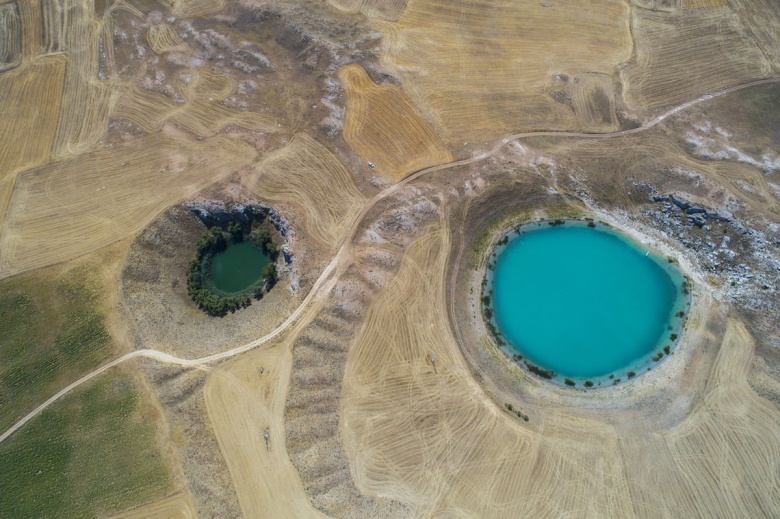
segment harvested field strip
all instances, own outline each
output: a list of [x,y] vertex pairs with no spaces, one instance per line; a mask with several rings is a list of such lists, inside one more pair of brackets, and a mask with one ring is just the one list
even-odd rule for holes
[[185,100],[183,104],[175,104],[161,94],[150,92],[132,85],[120,97],[111,116],[127,119],[136,124],[148,133],[156,133],[167,121],[177,124],[201,137],[211,136],[230,125],[236,125],[253,131],[274,132],[277,128],[276,119],[270,115],[251,112],[242,112],[223,105],[221,101],[235,89],[235,80],[219,74],[203,73],[194,75],[193,82],[184,90]]
[[43,38],[42,31],[43,27],[42,12],[42,4],[47,3],[34,0],[18,0],[16,3],[18,9],[21,27],[21,50],[25,61],[38,56],[43,52]]
[[0,6],[0,72],[18,66],[22,60],[22,51],[21,47],[22,32],[21,21],[19,15],[18,8],[16,3],[5,3]]
[[220,12],[225,6],[225,0],[162,0],[163,4],[168,5],[171,9],[172,13],[181,18],[202,17]]
[[609,132],[618,130],[618,123],[615,113],[615,103],[612,78],[605,74],[584,74],[571,77],[566,86],[566,93],[571,99],[573,108],[579,122],[580,128],[586,131],[597,132]]
[[43,164],[49,159],[59,114],[63,81],[67,60],[63,55],[42,57],[28,62],[13,70],[0,74],[0,122],[0,181],[13,177],[18,171]]
[[682,0],[681,5],[682,9],[698,9],[714,7],[721,7],[726,5],[726,0]]
[[[244,517],[270,517],[279,518],[324,517],[312,508],[300,478],[292,464],[285,448],[284,425],[284,407],[292,360],[292,341],[297,333],[293,332],[285,341],[241,356],[210,375],[205,386],[204,395],[210,421],[229,469]],[[263,435],[267,427],[269,434],[268,445]]]
[[429,166],[452,161],[453,157],[446,149],[438,136],[430,125],[407,99],[399,88],[393,85],[379,86],[373,83],[360,65],[350,65],[339,70],[339,77],[346,87],[347,105],[343,134],[345,139],[362,158],[375,164],[378,172],[393,180],[399,180],[411,173]]
[[[97,19],[94,13],[94,6],[92,0],[67,0],[62,10],[51,17],[50,29],[55,32],[48,37],[59,50],[67,52],[68,60],[62,97],[62,109],[54,142],[53,155],[58,158],[64,158],[93,149],[95,145],[107,131],[109,115],[117,96],[109,82],[99,80],[100,37],[103,31],[103,21]],[[61,32],[54,30],[61,26]]]
[[183,145],[157,135],[124,145],[100,150],[26,172],[18,177],[15,189],[8,207],[5,225],[0,241],[0,277],[9,275],[74,258],[119,240],[141,230],[163,210],[179,200],[193,196],[205,187],[225,178],[242,166],[254,162],[256,155],[254,149],[241,142],[218,138],[199,144]]
[[174,51],[185,52],[189,47],[169,24],[161,23],[149,27],[146,36],[147,40],[155,53],[162,54],[166,52]]
[[571,107],[556,101],[545,92],[556,74],[612,73],[618,63],[628,61],[632,53],[627,3],[608,0],[593,0],[555,4],[549,8],[538,2],[486,0],[453,3],[447,0],[417,0],[408,5],[397,23],[374,21],[375,26],[386,36],[383,61],[404,78],[403,87],[408,96],[451,145],[491,139],[514,132],[533,129],[569,129],[577,126]]
[[255,171],[249,187],[254,195],[268,200],[291,204],[302,213],[303,227],[315,239],[333,251],[338,246],[363,206],[364,198],[357,189],[350,174],[330,151],[306,134],[297,134],[287,146],[271,154],[255,167]]
[[725,0],[738,17],[742,25],[747,29],[747,33],[751,35],[757,45],[764,53],[765,58],[772,63],[775,72],[780,72],[780,54],[778,50],[780,46],[780,6],[775,0]]
[[181,493],[145,505],[113,517],[112,519],[197,519],[197,515],[190,495],[185,493]]
[[[742,324],[731,319],[703,401],[676,428],[644,434],[622,432],[607,424],[557,411],[529,411],[532,420],[542,420],[541,433],[527,428],[515,416],[503,412],[484,395],[464,363],[449,330],[444,301],[444,281],[448,244],[448,231],[441,231],[415,241],[408,249],[398,275],[371,307],[365,326],[349,354],[342,389],[341,431],[357,485],[364,492],[396,498],[411,505],[422,516],[457,510],[461,516],[501,517],[590,515],[596,517],[761,516],[780,507],[780,412],[752,391],[745,380],[753,355],[753,342]],[[429,359],[436,353],[436,371]]]
[[360,12],[370,18],[376,18],[386,20],[397,20],[400,16],[407,4],[409,0],[329,0],[331,4],[340,9],[353,13]]
[[735,84],[764,77],[771,73],[771,66],[763,54],[750,39],[744,36],[738,20],[727,8],[716,8],[667,13],[635,9],[633,17],[633,27],[637,50],[636,62],[622,71],[621,76],[624,86],[623,95],[626,102],[631,108],[654,113],[705,93],[710,92]]

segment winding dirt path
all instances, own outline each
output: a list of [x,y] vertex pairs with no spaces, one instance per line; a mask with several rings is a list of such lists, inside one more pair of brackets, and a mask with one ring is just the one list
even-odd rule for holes
[[645,131],[657,125],[666,119],[693,106],[724,95],[755,86],[773,83],[780,83],[780,77],[771,77],[737,85],[711,93],[681,104],[667,111],[636,128],[613,132],[599,133],[540,131],[519,133],[508,136],[497,142],[492,149],[470,158],[429,167],[418,171],[378,193],[366,203],[355,219],[339,250],[324,270],[298,308],[281,324],[271,332],[253,341],[230,350],[195,359],[184,359],[151,349],[137,350],[122,356],[96,369],[67,386],[52,396],[0,435],[1,443],[63,396],[111,368],[129,360],[143,357],[170,364],[206,370],[209,364],[230,358],[258,347],[282,335],[293,324],[298,321],[312,301],[329,293],[345,267],[341,261],[348,255],[351,243],[362,221],[378,202],[397,192],[407,184],[425,175],[441,170],[468,165],[484,160],[494,155],[507,144],[520,139],[536,137],[558,137],[591,139],[596,138],[600,139],[627,136]]

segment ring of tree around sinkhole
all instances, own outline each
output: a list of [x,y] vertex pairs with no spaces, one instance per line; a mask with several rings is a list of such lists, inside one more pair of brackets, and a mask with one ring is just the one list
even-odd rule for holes
[[[504,231],[488,254],[482,285],[480,306],[484,323],[495,346],[515,364],[538,377],[564,387],[587,389],[617,385],[648,371],[663,359],[671,355],[684,329],[691,303],[691,280],[676,268],[676,259],[659,257],[606,224],[591,220],[558,220],[527,223]],[[558,248],[551,237],[557,231],[559,240],[566,234],[564,244]],[[592,243],[589,251],[586,241],[595,236],[604,244]],[[637,272],[628,266],[621,272],[622,264],[639,265]],[[647,314],[655,315],[653,320],[643,324]],[[647,271],[650,278],[635,281],[636,276],[644,276]],[[632,315],[637,319],[633,328],[630,322]],[[572,359],[580,359],[569,362],[561,360],[567,356]],[[500,287],[496,282],[497,276],[504,286]],[[547,241],[540,241],[546,231]]]
[[[195,255],[188,265],[186,276],[188,294],[200,309],[212,316],[222,316],[251,305],[252,301],[261,299],[276,283],[278,279],[277,264],[282,240],[274,226],[265,219],[254,218],[247,224],[242,224],[236,221],[229,222],[224,228],[213,226],[201,236],[196,245]],[[254,281],[236,291],[227,291],[219,287],[215,280],[215,259],[218,264],[230,248],[248,245],[268,260]],[[258,265],[243,265],[244,268],[256,268]]]

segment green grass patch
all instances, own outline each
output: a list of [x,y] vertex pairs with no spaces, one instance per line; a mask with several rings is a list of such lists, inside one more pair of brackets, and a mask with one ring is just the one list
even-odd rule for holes
[[4,430],[62,387],[103,362],[112,354],[113,344],[105,324],[105,316],[101,307],[103,298],[102,287],[96,281],[92,269],[78,268],[56,275],[50,270],[17,277],[0,282],[0,430]]
[[143,419],[145,406],[128,377],[118,370],[106,374],[62,399],[0,445],[0,517],[29,518],[52,517],[95,517],[118,512],[163,496],[170,488],[171,478],[156,441],[154,424]]

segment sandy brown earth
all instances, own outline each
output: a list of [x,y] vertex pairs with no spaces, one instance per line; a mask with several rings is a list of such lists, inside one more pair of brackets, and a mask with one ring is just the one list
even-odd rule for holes
[[[115,364],[139,357],[148,399],[159,410],[158,437],[179,483],[176,494],[119,517],[773,517],[780,511],[780,328],[776,322],[780,233],[780,143],[777,83],[723,92],[780,74],[780,10],[768,0],[663,0],[562,2],[311,0],[117,2],[16,0],[0,8],[0,133],[0,236],[0,278],[101,257],[106,250],[121,250],[124,259],[111,268],[107,302],[112,334],[129,353]],[[514,364],[493,344],[483,325],[478,298],[486,254],[501,230],[526,221],[562,217],[596,217],[676,260],[694,282],[694,301],[685,334],[674,354],[630,383],[587,392],[554,387]],[[205,225],[195,216],[196,207],[240,207],[255,203],[275,213],[286,240],[280,282],[265,298],[221,319],[205,316],[187,296],[184,272]],[[527,422],[505,410],[508,402],[528,416]]]

